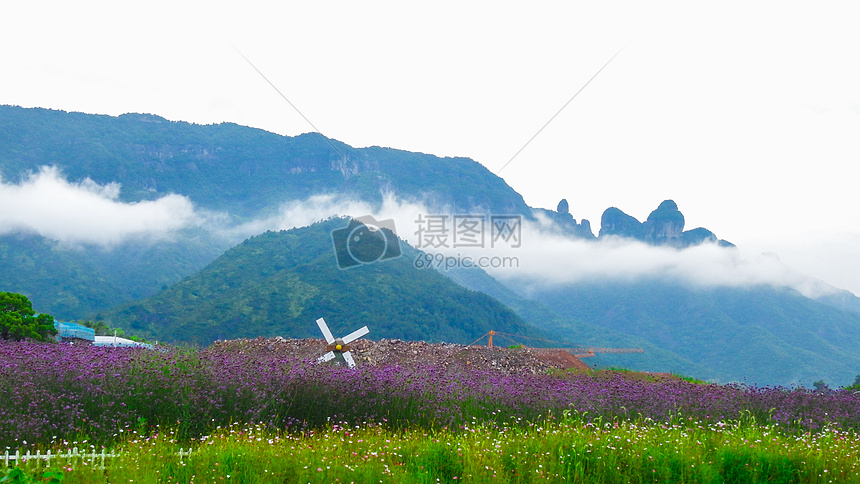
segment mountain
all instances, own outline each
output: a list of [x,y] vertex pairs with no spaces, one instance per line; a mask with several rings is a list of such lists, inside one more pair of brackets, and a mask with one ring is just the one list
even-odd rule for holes
[[[257,235],[229,250],[202,270],[148,298],[97,315],[109,324],[155,340],[188,342],[205,345],[215,340],[257,336],[320,337],[314,321],[324,316],[336,333],[344,334],[365,325],[371,329],[371,339],[385,338],[470,343],[493,329],[536,336],[544,333],[526,324],[512,311],[488,295],[463,288],[431,269],[417,269],[413,262],[422,254],[401,241],[399,245],[403,255],[382,256],[376,263],[359,264],[341,270],[344,259],[357,255],[345,252],[335,235],[333,251],[333,233],[350,226],[348,219],[335,218],[306,227]],[[387,243],[393,244],[397,237],[387,231]]]
[[[55,166],[70,182],[81,183],[89,179],[100,185],[120,184],[119,201],[130,203],[152,200],[174,193],[188,197],[197,209],[217,214],[221,224],[230,227],[275,215],[283,204],[322,194],[353,198],[378,206],[386,192],[436,209],[464,213],[493,213],[533,215],[521,196],[497,176],[468,158],[445,158],[381,147],[357,149],[314,133],[290,137],[229,123],[202,125],[172,121],[150,114],[126,114],[118,117],[0,105],[0,176],[4,183],[17,183],[46,166]],[[114,244],[108,248],[84,244],[61,244],[39,236],[23,237],[0,229],[0,246],[6,254],[0,274],[0,288],[26,294],[38,309],[62,319],[80,319],[124,302],[148,296],[198,270],[243,239],[212,234],[200,229],[185,229],[162,241],[134,240]],[[33,277],[32,260],[40,261],[38,277]]]
[[174,240],[148,241],[132,241],[109,248],[94,246],[64,244],[33,234],[14,233],[0,236],[0,286],[6,291],[25,294],[41,312],[48,313],[61,320],[89,319],[94,313],[128,301],[148,296],[205,266],[233,244],[198,230],[187,230]]
[[39,312],[51,314],[62,319],[74,319],[117,303],[127,297],[119,286],[104,276],[91,258],[87,257],[83,251],[60,247],[57,243],[37,235],[14,233],[0,237],[0,291],[24,294],[34,303],[34,308]]
[[466,287],[489,294],[517,312],[526,322],[544,329],[551,340],[571,342],[575,345],[610,347],[642,347],[645,354],[602,354],[586,362],[603,366],[619,366],[637,370],[670,372],[718,382],[742,382],[761,385],[808,385],[822,379],[833,387],[849,384],[860,370],[860,313],[833,307],[838,304],[854,306],[846,291],[830,296],[821,302],[805,297],[792,289],[767,286],[703,288],[665,279],[657,280],[587,282],[549,286],[508,282],[504,286],[483,271],[469,269],[445,272],[449,277]]
[[616,207],[611,207],[605,210],[601,218],[600,238],[612,236],[631,238],[654,245],[683,248],[706,243],[716,243],[724,247],[734,247],[731,243],[718,238],[710,231],[702,227],[684,231],[685,220],[676,203],[672,200],[665,200],[653,211],[649,215],[645,222],[640,222],[635,218],[628,215]]
[[172,121],[150,114],[126,114],[117,117],[0,105],[0,174],[6,180],[16,180],[47,165],[57,166],[73,182],[88,178],[100,184],[117,183],[122,184],[121,200],[129,202],[151,200],[170,193],[186,195],[200,208],[224,212],[240,219],[247,219],[274,212],[284,201],[305,199],[312,195],[339,194],[379,203],[384,192],[396,192],[400,197],[420,201],[433,208],[449,207],[452,212],[468,212],[479,208],[490,213],[531,215],[531,210],[517,192],[483,166],[468,158],[448,158],[381,147],[355,148],[315,133],[291,137],[229,123],[202,125]]
[[588,240],[594,240],[595,238],[590,222],[584,218],[578,223],[569,210],[569,205],[566,199],[562,199],[559,203],[555,211],[539,209],[534,211],[543,215],[553,222],[564,234],[578,238]]
[[[565,200],[555,211],[530,208],[516,191],[477,162],[467,158],[444,158],[382,147],[354,148],[314,133],[290,137],[228,123],[203,125],[171,121],[151,114],[125,114],[118,117],[0,105],[0,175],[5,183],[17,183],[46,166],[54,166],[72,183],[120,184],[119,200],[129,203],[155,200],[173,193],[189,198],[195,208],[218,216],[221,226],[234,227],[275,215],[285,203],[323,194],[356,199],[378,206],[386,193],[395,193],[400,200],[416,202],[440,213],[473,213],[516,214],[532,220],[539,213],[552,219],[561,233],[588,240],[596,239],[588,220],[574,221]],[[205,228],[180,230],[169,239],[154,241],[127,241],[105,248],[84,244],[60,244],[44,239],[37,243],[50,250],[42,260],[50,261],[39,278],[18,277],[29,272],[24,259],[6,258],[8,271],[0,272],[0,287],[13,288],[29,296],[36,306],[63,319],[87,318],[95,312],[130,300],[142,298],[195,272],[245,237],[224,237],[207,232]],[[21,238],[0,233],[0,244],[10,254],[32,251]],[[668,241],[677,245],[674,228],[658,220],[651,242]],[[717,238],[703,228],[681,234],[684,246]],[[50,290],[84,282],[79,293]],[[623,234],[608,227],[600,232]],[[75,281],[66,276],[76,273]]]
[[725,375],[676,352],[653,342],[646,336],[627,333],[585,320],[588,315],[563,308],[559,311],[541,301],[521,295],[478,268],[444,270],[445,275],[463,286],[492,296],[516,312],[526,323],[544,330],[547,334],[546,340],[530,342],[537,347],[594,347],[617,348],[642,348],[645,352],[625,354],[598,353],[584,361],[592,366],[605,367],[620,367],[644,371],[668,372],[685,375],[694,375],[698,378],[727,381]]
[[809,384],[822,379],[834,386],[849,384],[860,370],[860,314],[838,309],[805,297],[792,289],[767,286],[706,288],[686,285],[678,281],[652,280],[624,282],[581,283],[548,287],[518,287],[519,292],[539,302],[561,317],[576,318],[614,333],[646,340],[654,346],[696,364],[699,370],[678,365],[671,370],[719,381],[741,381],[763,385]]

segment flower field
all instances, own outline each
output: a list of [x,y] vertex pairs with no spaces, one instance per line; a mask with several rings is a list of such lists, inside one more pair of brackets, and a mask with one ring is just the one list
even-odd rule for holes
[[[64,467],[66,482],[210,482],[221,478],[247,482],[671,482],[858,482],[860,396],[844,390],[819,392],[797,389],[695,384],[676,379],[658,379],[622,372],[597,372],[590,374],[503,375],[467,367],[411,366],[368,366],[350,369],[285,358],[263,351],[219,351],[180,349],[161,351],[3,341],[0,347],[0,450],[58,452],[75,447],[110,451],[104,470],[82,460],[44,463],[31,460],[21,466],[28,468]],[[178,449],[192,447],[191,455],[181,457]]]

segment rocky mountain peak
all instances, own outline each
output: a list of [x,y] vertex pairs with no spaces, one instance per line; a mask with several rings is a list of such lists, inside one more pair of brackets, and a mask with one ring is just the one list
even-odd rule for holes
[[653,211],[649,215],[643,226],[645,238],[657,245],[664,245],[681,246],[681,235],[684,229],[685,221],[683,214],[679,211],[676,203],[672,200],[665,200]]
[[654,245],[666,245],[681,248],[706,243],[717,243],[723,246],[730,247],[734,245],[718,238],[710,231],[703,228],[696,228],[692,230],[684,231],[685,219],[674,200],[664,200],[655,210],[651,212],[644,223],[615,207],[608,208],[601,217],[601,227],[599,233],[599,238],[610,236],[630,238],[642,241]]
[[570,213],[569,209],[569,205],[566,199],[562,199],[558,204],[557,209],[556,211],[561,215],[568,214]]
[[615,236],[639,239],[643,239],[643,232],[642,223],[635,218],[625,213],[616,207],[611,207],[605,210],[601,218],[601,228],[599,232],[599,237],[611,236]]
[[593,239],[595,238],[591,228],[590,222],[583,218],[579,224],[571,213],[568,201],[563,198],[558,204],[555,212],[548,210],[545,211],[556,224],[560,228],[565,232],[578,238]]

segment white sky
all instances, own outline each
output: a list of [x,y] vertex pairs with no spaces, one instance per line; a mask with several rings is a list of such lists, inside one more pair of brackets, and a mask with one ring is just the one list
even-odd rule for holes
[[299,5],[150,2],[27,2],[3,7],[0,34],[0,103],[116,115],[128,112],[145,112],[196,123],[234,122],[292,136],[313,130],[242,58],[230,44],[247,56],[325,135],[358,147],[377,145],[449,156],[469,156],[496,173],[621,47],[625,49],[499,174],[533,206],[554,209],[560,198],[568,198],[575,219],[588,218],[597,232],[602,211],[613,205],[642,220],[665,198],[676,200],[690,227],[703,226],[739,245],[743,256],[752,258],[762,251],[774,251],[790,266],[860,294],[860,218],[854,166],[860,159],[860,6],[849,1],[820,4],[785,2],[574,2],[507,3],[303,2]]

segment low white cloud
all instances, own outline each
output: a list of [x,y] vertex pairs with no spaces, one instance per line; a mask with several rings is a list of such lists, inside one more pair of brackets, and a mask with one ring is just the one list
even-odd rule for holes
[[370,215],[378,221],[393,220],[398,235],[411,243],[410,237],[415,237],[410,229],[417,214],[427,214],[427,209],[421,204],[400,200],[390,194],[384,196],[381,205],[375,208],[367,202],[330,194],[312,196],[304,200],[288,202],[282,205],[276,215],[256,220],[221,230],[225,235],[233,237],[249,237],[270,230],[287,230],[293,228],[307,226],[333,216],[358,217]]
[[[595,242],[562,236],[545,217],[522,222],[521,243],[515,248],[505,242],[492,245],[488,218],[483,248],[456,247],[453,243],[453,215],[428,210],[422,203],[404,201],[389,193],[378,205],[329,194],[283,204],[276,215],[234,225],[226,214],[201,213],[185,196],[168,195],[152,201],[126,203],[119,201],[120,185],[115,183],[100,185],[89,179],[75,183],[67,181],[55,167],[45,167],[18,184],[0,181],[0,234],[19,232],[35,233],[60,242],[93,244],[111,246],[133,239],[160,239],[185,228],[201,226],[231,241],[237,242],[268,230],[282,230],[306,226],[333,216],[373,216],[377,221],[392,220],[400,237],[415,247],[456,260],[476,260],[482,256],[510,261],[507,268],[485,267],[496,278],[528,285],[560,284],[608,280],[633,280],[649,278],[670,278],[701,286],[742,286],[763,284],[793,288],[810,297],[815,297],[835,291],[832,286],[793,270],[772,254],[744,260],[737,249],[708,244],[684,249],[656,247],[632,239],[606,238]],[[429,215],[446,215],[446,247],[428,247],[426,241],[419,240],[419,231]]]
[[[545,217],[532,222],[523,220],[520,247],[498,241],[493,248],[490,243],[489,222],[487,218],[484,248],[455,247],[453,243],[453,215],[430,211],[420,203],[404,201],[393,195],[386,196],[378,209],[369,204],[332,195],[323,195],[283,205],[278,215],[239,226],[233,230],[251,235],[270,229],[286,229],[305,226],[334,215],[357,216],[370,215],[379,221],[392,219],[401,238],[429,253],[441,254],[456,262],[469,258],[474,262],[484,255],[496,262],[505,257],[509,268],[485,267],[487,271],[502,281],[513,280],[526,285],[548,285],[613,280],[631,281],[644,279],[667,278],[705,287],[767,285],[793,288],[809,297],[816,297],[835,291],[834,287],[796,271],[784,264],[774,254],[764,254],[748,260],[741,257],[740,250],[708,243],[684,249],[657,247],[631,239],[612,237],[594,241],[570,238],[560,234]],[[418,231],[427,215],[446,215],[447,247],[427,247],[426,241],[419,241]]]
[[[35,233],[59,242],[111,246],[130,240],[161,239],[187,227],[203,227],[233,243],[268,230],[282,230],[306,226],[336,215],[357,217],[369,215],[380,221],[392,219],[400,238],[428,253],[440,254],[456,262],[469,258],[474,261],[483,256],[508,260],[506,268],[484,267],[501,281],[511,280],[529,286],[612,280],[635,280],[653,278],[669,278],[701,286],[735,286],[768,285],[793,288],[810,297],[818,297],[836,291],[834,287],[794,270],[771,254],[744,259],[738,249],[706,244],[684,249],[656,247],[632,239],[606,238],[595,242],[562,236],[545,216],[531,222],[523,220],[519,248],[503,243],[492,244],[487,222],[483,248],[454,247],[453,215],[431,211],[421,203],[404,201],[393,194],[384,196],[381,204],[375,205],[337,195],[320,195],[283,204],[276,215],[237,225],[231,223],[228,214],[203,213],[197,210],[188,198],[178,195],[167,195],[156,200],[126,203],[119,200],[121,187],[118,183],[99,184],[90,179],[71,183],[54,167],[44,167],[19,183],[8,183],[0,178],[0,234],[19,232]],[[446,215],[446,247],[427,247],[426,240],[419,240],[419,232],[429,215]]]
[[544,224],[524,223],[522,248],[503,248],[498,255],[517,258],[517,267],[488,270],[501,280],[514,279],[530,285],[540,285],[615,280],[673,279],[702,287],[771,285],[777,287],[790,287],[809,297],[815,298],[836,291],[835,287],[796,271],[784,264],[773,254],[763,254],[749,260],[742,258],[738,249],[723,247],[711,242],[683,249],[662,246],[658,247],[631,239],[611,237],[593,241],[568,238],[549,230]]
[[0,179],[0,234],[19,232],[35,233],[59,242],[92,244],[109,246],[123,242],[131,238],[151,237],[160,238],[184,228],[200,224],[202,220],[189,199],[179,195],[167,195],[156,200],[127,203],[118,200],[120,185],[116,183],[100,185],[88,178],[83,181],[75,183],[67,181],[56,167],[45,167],[16,185]]

